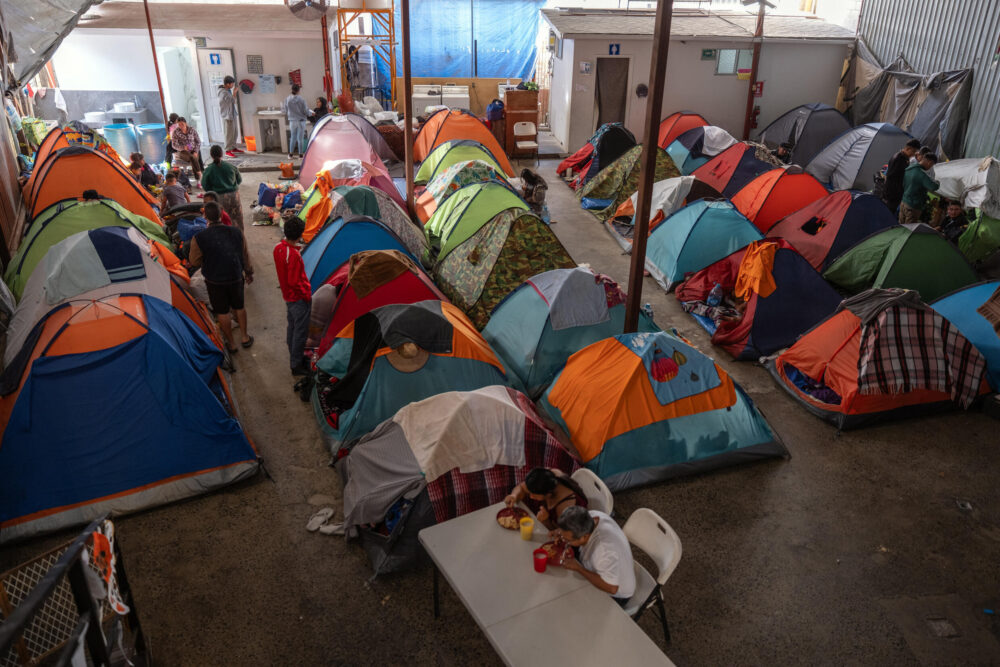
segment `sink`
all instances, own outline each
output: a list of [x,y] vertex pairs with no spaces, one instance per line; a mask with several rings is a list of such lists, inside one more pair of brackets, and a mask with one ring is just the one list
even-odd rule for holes
[[260,110],[256,112],[256,115],[281,116],[285,113],[280,110]]

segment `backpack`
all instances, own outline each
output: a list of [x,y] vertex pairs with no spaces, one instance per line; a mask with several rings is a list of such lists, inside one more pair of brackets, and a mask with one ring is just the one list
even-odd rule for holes
[[274,207],[276,204],[276,199],[279,194],[281,194],[279,190],[270,187],[265,183],[261,183],[259,187],[257,197],[259,205],[263,206]]

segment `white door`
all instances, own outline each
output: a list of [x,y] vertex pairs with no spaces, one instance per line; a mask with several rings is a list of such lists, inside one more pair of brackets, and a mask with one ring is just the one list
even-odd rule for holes
[[197,51],[207,118],[205,120],[209,137],[203,137],[203,142],[220,143],[224,141],[224,129],[219,110],[218,97],[218,87],[222,85],[225,76],[235,76],[233,57],[231,49],[213,49],[201,48]]

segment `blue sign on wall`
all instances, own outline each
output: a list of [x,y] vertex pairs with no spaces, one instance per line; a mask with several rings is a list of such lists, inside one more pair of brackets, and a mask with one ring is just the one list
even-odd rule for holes
[[221,54],[217,53],[210,53],[210,64],[215,65],[221,65]]
[[620,43],[610,43],[609,46],[609,55],[616,56],[620,54]]

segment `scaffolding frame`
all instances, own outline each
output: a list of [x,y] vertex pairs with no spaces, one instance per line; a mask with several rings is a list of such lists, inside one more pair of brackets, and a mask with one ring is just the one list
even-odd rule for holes
[[[340,57],[342,88],[352,90],[347,69],[349,47],[365,45],[371,46],[374,57],[387,65],[390,75],[390,107],[395,109],[397,100],[396,69],[396,55],[395,51],[396,35],[394,19],[394,0],[389,1],[386,8],[386,1],[356,0],[350,4],[360,4],[360,7],[344,7],[342,2],[337,11],[338,35],[338,46]],[[366,16],[370,17],[370,34],[361,33],[359,19]],[[368,7],[369,3],[375,5],[379,7]],[[385,34],[373,34],[377,32]]]

